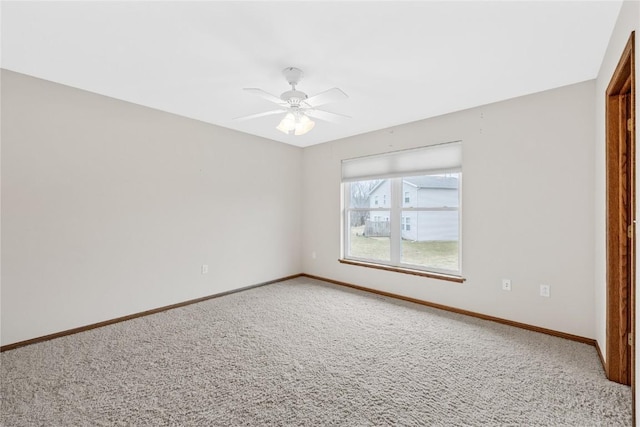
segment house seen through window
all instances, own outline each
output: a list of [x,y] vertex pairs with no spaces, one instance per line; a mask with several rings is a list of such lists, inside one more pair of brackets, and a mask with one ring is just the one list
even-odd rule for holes
[[[365,179],[343,180],[345,197],[343,208],[344,215],[343,258],[403,268],[415,269],[459,276],[461,272],[461,237],[460,233],[461,209],[461,181],[462,175],[459,159],[434,168],[433,161],[425,163],[424,171],[418,174],[409,170],[405,176],[369,176]],[[429,147],[418,153],[418,157],[439,157],[438,148]],[[380,198],[386,202],[381,206],[377,203]],[[455,151],[460,152],[459,142]],[[445,149],[452,149],[447,143]],[[409,153],[399,152],[403,156]],[[391,201],[387,207],[386,200]]]

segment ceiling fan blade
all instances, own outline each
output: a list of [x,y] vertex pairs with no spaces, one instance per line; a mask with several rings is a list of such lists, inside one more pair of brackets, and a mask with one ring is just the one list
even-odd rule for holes
[[329,122],[335,123],[339,123],[346,119],[350,119],[351,117],[346,115],[315,109],[305,109],[304,114],[314,118]]
[[238,117],[233,119],[233,120],[238,121],[244,121],[262,117],[286,112],[286,110],[282,109],[278,109],[280,110],[274,110],[261,113],[253,114],[251,115]]
[[348,95],[338,88],[333,88],[308,98],[305,100],[303,102],[311,107],[315,107],[323,105],[328,103],[340,101],[348,98]]
[[264,91],[264,90],[257,88],[244,88],[243,90],[245,91],[261,97],[269,101],[277,104],[282,106],[286,106],[288,105],[286,101],[284,101],[277,96]]

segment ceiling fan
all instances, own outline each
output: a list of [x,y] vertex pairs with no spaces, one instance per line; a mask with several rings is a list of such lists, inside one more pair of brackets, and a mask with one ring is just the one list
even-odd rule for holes
[[310,131],[316,125],[309,117],[335,123],[350,117],[345,115],[330,112],[316,108],[332,102],[340,101],[349,98],[340,88],[333,88],[310,97],[295,88],[303,77],[303,71],[294,67],[288,67],[283,70],[283,75],[291,86],[291,90],[284,92],[279,97],[257,88],[244,88],[244,91],[257,95],[278,105],[278,109],[236,118],[235,120],[242,121],[277,114],[285,113],[284,117],[276,128],[286,134],[302,135]]

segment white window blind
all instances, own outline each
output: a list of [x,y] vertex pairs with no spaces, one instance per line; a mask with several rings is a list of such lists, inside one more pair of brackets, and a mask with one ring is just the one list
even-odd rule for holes
[[342,182],[357,181],[378,178],[384,178],[452,172],[460,170],[462,165],[462,141],[456,141],[436,145],[369,156],[342,161]]

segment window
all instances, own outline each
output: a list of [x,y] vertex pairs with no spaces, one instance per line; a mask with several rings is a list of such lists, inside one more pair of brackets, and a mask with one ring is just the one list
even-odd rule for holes
[[374,195],[374,204],[377,206],[379,203],[377,194],[375,197]]
[[402,220],[402,230],[407,231],[411,231],[410,224],[410,217],[403,217]]
[[[344,223],[343,234],[343,259],[410,270],[420,270],[448,276],[461,276],[461,202],[461,145],[460,142],[343,161],[343,188],[345,196],[343,203]],[[371,202],[379,196],[383,195],[384,207]],[[376,166],[381,173],[375,173]],[[388,194],[390,203],[386,205]],[[386,161],[386,167],[380,167]],[[413,169],[406,166],[413,165]]]

